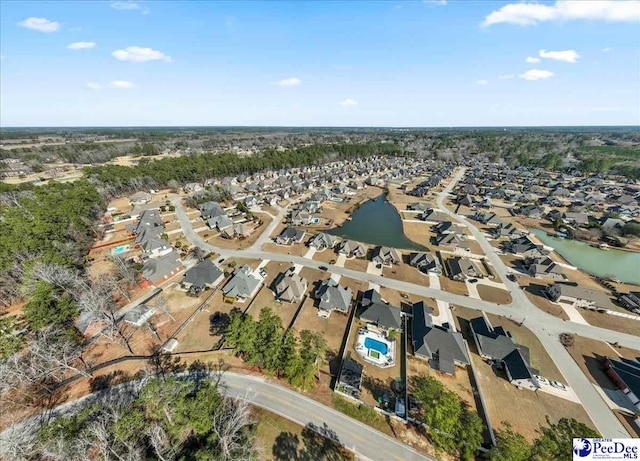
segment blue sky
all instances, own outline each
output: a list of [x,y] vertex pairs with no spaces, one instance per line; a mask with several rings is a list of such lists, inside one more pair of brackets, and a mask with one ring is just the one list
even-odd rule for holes
[[640,124],[640,1],[537,2],[419,1],[338,2],[165,2],[155,1],[51,2],[4,1],[0,2],[0,126],[274,125],[293,126],[495,126]]

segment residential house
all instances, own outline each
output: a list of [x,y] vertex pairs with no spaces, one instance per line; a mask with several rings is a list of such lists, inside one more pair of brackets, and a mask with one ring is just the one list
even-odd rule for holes
[[169,253],[173,251],[173,247],[169,244],[167,240],[159,237],[154,237],[143,240],[139,245],[143,252],[145,257],[150,257],[155,258]]
[[200,211],[202,219],[205,220],[218,216],[226,216],[227,214],[226,212],[218,202],[211,201],[200,204],[198,208]]
[[143,205],[149,203],[152,199],[152,194],[143,191],[139,191],[132,195],[129,199],[131,205]]
[[234,238],[242,239],[246,238],[253,234],[256,228],[252,223],[248,222],[244,222],[242,223],[234,223],[232,226],[226,227],[221,231],[221,237],[229,239],[236,239]]
[[632,359],[616,357],[616,358],[607,357],[604,361],[606,373],[609,377],[628,399],[635,408],[640,410],[640,361],[638,358]]
[[245,198],[243,202],[244,204],[247,208],[252,208],[257,206],[259,202],[259,200],[257,196],[253,195]]
[[351,304],[352,292],[349,287],[343,287],[330,278],[321,282],[313,293],[313,298],[319,301],[318,308],[319,308],[318,315],[324,318],[328,318],[332,311],[336,310],[343,313],[347,313]]
[[535,258],[527,258],[524,262],[524,267],[530,275],[534,277],[555,280],[562,280],[566,279],[566,275],[563,272],[560,266],[547,256],[543,257]]
[[473,219],[485,225],[492,226],[498,226],[504,223],[502,219],[495,213],[491,212],[478,212],[472,216]]
[[213,287],[218,285],[224,277],[223,272],[209,259],[204,259],[204,260],[186,271],[184,275],[183,284],[187,289],[194,287],[201,290],[207,287]]
[[142,272],[143,278],[152,284],[157,285],[167,280],[177,274],[183,269],[183,265],[178,253],[175,250],[155,258],[149,258],[143,263]]
[[640,314],[640,292],[636,291],[634,292],[630,292],[626,294],[618,294],[618,300],[623,307],[635,313]]
[[531,241],[529,237],[524,236],[505,242],[505,248],[514,254],[518,254],[525,257],[534,258],[542,257],[548,255],[548,251],[541,245],[538,245]]
[[574,212],[564,212],[562,218],[565,223],[581,226],[587,225],[589,222],[589,217],[586,213]]
[[335,247],[338,242],[338,238],[330,234],[320,232],[312,237],[308,242],[308,246],[317,250],[331,249]]
[[562,283],[557,283],[547,287],[544,292],[546,296],[553,301],[572,305],[576,307],[590,308],[594,309],[597,307],[605,307],[609,305],[609,300],[605,293],[600,291]]
[[243,300],[251,297],[262,282],[254,276],[250,267],[245,265],[234,270],[232,277],[222,289],[222,291],[227,299]]
[[344,254],[348,257],[365,258],[367,254],[367,248],[361,243],[356,241],[350,240],[343,240],[338,249],[338,254]]
[[442,273],[442,270],[438,259],[431,254],[425,253],[411,253],[409,257],[409,263],[412,267],[416,267],[418,269],[422,272],[428,274],[434,274],[438,275]]
[[523,205],[517,212],[519,215],[534,219],[541,219],[544,213],[544,209],[536,205]]
[[286,227],[279,235],[275,237],[275,243],[283,245],[291,245],[296,243],[300,243],[303,239],[305,235],[305,231],[291,227]]
[[211,217],[207,221],[207,226],[211,229],[216,229],[221,232],[224,230],[233,226],[233,221],[225,214],[223,215],[219,215]]
[[364,321],[375,326],[380,329],[386,331],[392,330],[399,331],[402,325],[401,314],[400,308],[388,304],[383,301],[378,291],[371,289],[364,293],[360,303],[361,311],[359,318]]
[[308,285],[306,280],[294,271],[296,270],[292,267],[280,275],[274,285],[276,297],[281,301],[290,303],[301,301],[307,291]]
[[450,325],[444,326],[433,325],[431,315],[433,310],[421,301],[412,305],[411,334],[414,355],[428,360],[433,368],[449,375],[455,375],[455,366],[464,367],[470,365],[470,359],[461,333],[454,331]]
[[482,278],[483,275],[474,262],[466,258],[449,258],[445,260],[447,276],[453,280],[463,281],[469,278]]
[[353,180],[348,183],[349,188],[356,190],[360,190],[364,188],[365,186],[363,182],[361,181],[360,181]]
[[523,236],[524,232],[511,223],[504,223],[505,222],[491,229],[491,233],[494,237],[498,238],[503,237],[508,237],[513,238]]
[[191,193],[200,192],[204,190],[203,186],[200,183],[192,182],[184,185],[183,190],[187,193]]
[[530,367],[529,349],[525,346],[515,343],[510,334],[501,327],[493,327],[483,312],[483,316],[471,319],[469,324],[474,342],[481,357],[494,363],[505,371],[508,380],[517,387],[532,390],[536,390],[540,387],[535,377],[538,372]]
[[305,226],[310,224],[313,222],[314,216],[306,211],[302,210],[293,210],[289,220],[292,225],[297,226]]
[[372,261],[375,263],[389,266],[394,264],[398,264],[402,262],[402,258],[398,250],[393,248],[380,246],[375,248],[372,255]]
[[449,234],[462,234],[462,228],[455,224],[450,221],[444,221],[432,227],[432,230],[436,233],[440,235]]
[[423,202],[415,202],[407,205],[407,210],[418,211],[425,212],[431,209],[431,205],[428,204]]
[[468,244],[466,238],[463,234],[458,234],[450,233],[448,234],[441,234],[435,237],[435,244],[439,246],[450,247],[448,248],[456,249],[460,248],[468,251],[469,249]]
[[136,327],[140,327],[146,324],[149,320],[155,313],[155,308],[150,307],[145,304],[139,304],[126,312],[122,319],[123,321]]

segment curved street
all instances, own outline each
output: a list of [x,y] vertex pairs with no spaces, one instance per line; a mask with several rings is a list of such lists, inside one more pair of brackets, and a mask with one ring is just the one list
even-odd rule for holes
[[[303,426],[310,423],[321,428],[326,424],[327,429],[333,431],[345,447],[353,451],[359,456],[373,460],[398,461],[437,461],[437,459],[423,454],[387,435],[342,413],[291,390],[260,377],[230,372],[225,372],[221,377],[222,389],[227,395],[248,400],[254,405],[265,409]],[[116,401],[128,401],[139,387],[140,381],[121,384],[61,405],[47,412],[50,415],[63,415],[77,409],[78,405],[89,405],[95,401],[109,399]],[[41,415],[37,415],[29,418],[0,433],[0,452],[6,452],[8,448],[2,446],[10,440],[16,440],[15,436],[30,427]],[[264,447],[268,450],[272,447]]]
[[444,204],[444,198],[448,196],[465,172],[466,168],[460,168],[448,185],[437,197],[438,207],[453,220],[463,223],[470,231],[503,281],[512,296],[512,303],[508,305],[501,305],[424,286],[357,271],[298,256],[261,251],[262,244],[266,242],[277,225],[285,216],[287,208],[281,208],[277,216],[252,247],[246,250],[228,250],[211,245],[194,232],[192,225],[182,206],[180,198],[173,199],[173,203],[176,207],[176,214],[186,238],[193,244],[211,252],[215,252],[224,257],[238,257],[270,260],[295,264],[317,269],[321,266],[327,266],[330,272],[348,277],[373,283],[400,291],[437,299],[461,306],[513,318],[516,321],[522,321],[538,338],[568,383],[573,389],[600,433],[605,437],[630,437],[627,431],[558,339],[560,333],[566,332],[601,341],[612,343],[617,342],[625,347],[640,350],[640,337],[613,331],[594,326],[561,320],[537,308],[529,299],[517,283],[509,280],[506,276],[509,270],[482,233],[470,222],[449,210]]

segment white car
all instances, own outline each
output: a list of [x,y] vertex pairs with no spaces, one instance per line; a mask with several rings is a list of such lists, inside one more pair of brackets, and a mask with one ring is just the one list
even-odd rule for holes
[[534,377],[538,382],[543,384],[550,385],[550,381],[543,377],[538,375],[534,375]]
[[566,386],[563,384],[557,381],[554,380],[550,382],[551,386],[555,387],[562,390],[566,390]]

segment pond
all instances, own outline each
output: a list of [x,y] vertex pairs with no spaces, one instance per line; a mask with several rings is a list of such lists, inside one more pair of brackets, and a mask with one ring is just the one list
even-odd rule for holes
[[608,251],[593,247],[586,243],[569,239],[561,239],[554,237],[539,229],[531,229],[532,233],[538,237],[544,244],[552,247],[572,265],[594,275],[615,279],[625,282],[640,285],[640,253],[636,253],[612,249]]
[[426,248],[412,241],[404,234],[401,217],[396,210],[386,199],[386,195],[381,195],[359,206],[353,213],[350,221],[346,221],[341,227],[330,229],[327,233],[349,239],[371,244],[391,247],[401,249],[407,249],[425,251]]

